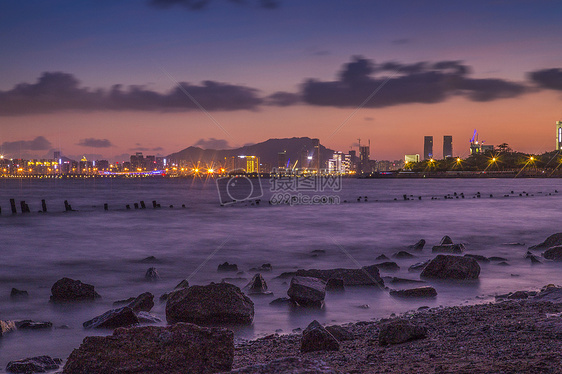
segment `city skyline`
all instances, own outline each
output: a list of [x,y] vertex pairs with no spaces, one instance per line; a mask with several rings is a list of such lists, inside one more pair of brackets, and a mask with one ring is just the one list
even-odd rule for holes
[[[2,32],[0,47],[11,56],[0,61],[0,152],[19,158],[42,158],[58,150],[72,158],[90,157],[117,160],[139,152],[163,157],[191,145],[207,148],[234,148],[272,138],[302,137],[318,138],[327,147],[345,152],[357,147],[357,138],[371,139],[371,159],[401,160],[405,154],[423,154],[422,136],[453,136],[455,156],[468,156],[470,136],[475,127],[487,144],[506,143],[522,152],[539,153],[555,149],[553,124],[562,118],[562,75],[557,18],[562,6],[552,1],[484,2],[432,2],[421,5],[412,1],[400,1],[392,4],[358,1],[345,2],[249,1],[166,1],[78,3],[63,0],[48,4],[33,0],[27,5],[8,3],[0,5]],[[442,148],[434,143],[434,151]]]

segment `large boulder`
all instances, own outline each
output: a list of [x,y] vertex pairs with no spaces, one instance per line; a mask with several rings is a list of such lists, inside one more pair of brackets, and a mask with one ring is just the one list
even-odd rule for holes
[[289,373],[296,374],[338,374],[340,372],[328,366],[325,362],[304,357],[286,357],[267,362],[269,363],[251,365],[231,371],[230,374],[285,374]]
[[400,269],[399,265],[397,263],[390,261],[385,261],[387,262],[378,263],[373,266],[375,266],[379,269],[389,271],[396,271]]
[[52,370],[57,370],[62,362],[62,360],[58,358],[52,358],[49,356],[38,356],[19,360],[11,361],[7,364],[6,371],[12,373],[23,373],[27,374],[32,373],[43,373]]
[[424,327],[415,325],[409,321],[405,320],[395,320],[381,326],[379,333],[379,345],[399,344],[413,340],[425,338],[427,335],[427,329]]
[[145,292],[137,297],[127,305],[127,306],[133,310],[133,312],[137,313],[141,311],[149,312],[154,305],[154,295],[149,292]]
[[271,294],[271,292],[268,292],[268,288],[267,284],[265,280],[260,273],[258,273],[254,275],[252,279],[245,287],[249,290],[249,294]]
[[449,236],[444,236],[438,245],[432,247],[432,252],[445,253],[461,253],[463,252],[465,248],[463,244],[454,244],[452,240]]
[[554,246],[547,249],[543,254],[544,258],[551,260],[558,261],[562,261],[562,245],[558,245],[560,246]]
[[539,244],[529,247],[529,249],[540,249],[553,247],[562,245],[562,233],[557,233],[548,237],[546,240]]
[[480,273],[480,267],[478,263],[475,259],[469,257],[448,255],[438,255],[425,267],[419,277],[431,278],[464,280],[477,279]]
[[346,328],[336,325],[332,325],[334,326],[326,326],[325,329],[329,332],[340,342],[344,341],[353,340],[355,339],[355,336]]
[[52,286],[50,300],[53,302],[63,302],[86,301],[91,301],[101,297],[95,290],[93,285],[83,283],[78,280],[74,280],[66,277],[59,280]]
[[301,352],[326,351],[335,351],[339,350],[339,343],[336,338],[315,320],[308,325],[308,326],[303,332],[301,343]]
[[167,327],[159,327],[151,326],[116,329],[111,336],[98,336],[86,337],[81,345],[70,354],[64,367],[63,374],[109,374],[154,373],[179,374],[192,373],[213,373],[231,370],[234,356],[234,337],[232,331],[221,328],[202,328],[192,324],[178,323]]
[[426,243],[425,239],[420,239],[418,242],[413,245],[411,245],[407,248],[419,251],[423,250],[424,247]]
[[346,269],[340,268],[323,270],[313,269],[305,270],[301,269],[296,272],[296,276],[307,277],[312,277],[321,279],[325,281],[334,278],[343,280],[345,286],[368,285],[377,285],[384,286],[384,282],[380,276],[379,269],[374,265],[368,266],[359,269]]
[[1,337],[7,333],[11,332],[16,330],[16,326],[14,321],[8,321],[0,320],[0,337]]
[[227,283],[212,283],[206,286],[193,286],[178,290],[170,294],[166,304],[166,319],[168,323],[185,322],[195,323],[200,325],[229,324],[251,324],[254,316],[254,302],[243,293],[237,286]]
[[438,295],[434,287],[428,286],[423,287],[413,288],[412,289],[392,290],[390,291],[390,295],[396,297],[410,298],[423,297],[434,297]]
[[121,308],[111,310],[103,314],[83,323],[83,327],[87,329],[94,328],[103,328],[112,329],[120,327],[126,327],[137,324],[139,323],[139,319],[132,309],[126,306]]
[[551,284],[542,288],[540,292],[532,299],[535,301],[547,302],[558,303],[562,303],[562,287],[556,286]]
[[26,298],[29,296],[28,292],[24,290],[21,290],[14,288],[11,289],[10,297],[14,299],[22,298]]
[[18,320],[20,321],[15,321],[15,325],[18,330],[34,330],[51,329],[53,325],[52,322],[44,321],[22,320]]
[[326,282],[322,279],[311,277],[296,276],[292,278],[287,294],[293,302],[301,306],[322,307],[326,293]]

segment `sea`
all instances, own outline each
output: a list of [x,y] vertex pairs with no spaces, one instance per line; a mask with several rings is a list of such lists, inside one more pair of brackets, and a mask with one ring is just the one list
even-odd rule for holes
[[[249,182],[253,186],[236,198],[249,200],[232,204],[225,194],[236,195],[227,188],[217,188],[217,177],[183,178],[130,178],[0,179],[0,320],[51,321],[54,327],[47,330],[15,331],[0,338],[0,371],[9,361],[40,355],[65,358],[88,336],[112,334],[110,330],[85,330],[82,323],[113,308],[113,302],[151,291],[156,297],[152,313],[165,324],[165,304],[158,299],[185,278],[192,286],[225,280],[243,289],[256,272],[251,270],[269,262],[274,270],[262,273],[272,295],[250,295],[255,305],[255,317],[252,326],[234,327],[236,339],[250,339],[274,333],[285,334],[303,329],[314,319],[324,324],[339,324],[376,319],[419,309],[490,302],[498,295],[518,290],[537,290],[549,283],[562,284],[561,264],[543,260],[543,264],[533,265],[524,257],[529,247],[562,230],[562,180],[554,178],[508,179],[469,178],[465,179],[400,178],[362,179],[352,178],[304,183],[263,178]],[[270,304],[273,299],[285,296],[291,279],[278,277],[283,273],[303,269],[357,268],[378,263],[377,257],[384,254],[401,267],[398,271],[380,271],[389,288],[406,288],[388,283],[391,277],[419,280],[419,272],[408,271],[410,265],[435,257],[431,250],[446,234],[466,247],[465,253],[502,257],[508,261],[482,264],[479,280],[470,282],[426,281],[439,292],[434,299],[397,299],[375,286],[347,287],[344,292],[327,292],[324,309],[306,309]],[[58,305],[49,302],[51,286],[63,276],[94,285],[101,298],[92,303]],[[10,299],[11,288],[29,291],[29,297],[21,300]],[[238,272],[217,272],[217,266],[225,262],[237,264]],[[160,277],[156,282],[147,282],[144,275],[149,267],[155,267]],[[423,238],[428,243],[420,253],[407,248]],[[406,250],[416,257],[396,260],[392,254]],[[220,179],[219,184],[235,187],[242,181]],[[15,199],[19,213],[11,215],[9,199]],[[25,201],[32,212],[20,214],[20,201]],[[156,257],[153,263],[141,262],[150,255]],[[40,212],[42,198],[46,202],[47,212]],[[72,211],[65,212],[64,200],[72,205]],[[143,200],[147,208],[134,209]],[[153,201],[161,206],[153,209]]]

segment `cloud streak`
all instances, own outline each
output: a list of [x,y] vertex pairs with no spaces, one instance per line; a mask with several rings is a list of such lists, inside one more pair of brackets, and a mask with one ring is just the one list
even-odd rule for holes
[[223,139],[210,138],[208,139],[201,139],[196,142],[193,146],[198,147],[205,149],[221,149],[219,150],[227,149],[231,148],[227,140]]
[[1,150],[6,153],[10,153],[22,151],[32,151],[47,150],[51,148],[51,142],[41,135],[32,140],[23,140],[8,142],[4,142],[0,147]]
[[77,145],[83,146],[85,147],[102,148],[106,148],[111,147],[114,145],[107,139],[86,138],[85,139],[81,139]]
[[528,74],[529,78],[538,85],[543,88],[557,90],[562,90],[562,69],[558,68],[553,68],[551,69],[545,69],[532,72]]

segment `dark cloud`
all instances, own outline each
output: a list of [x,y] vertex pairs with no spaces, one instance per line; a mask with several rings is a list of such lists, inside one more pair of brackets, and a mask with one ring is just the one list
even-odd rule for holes
[[138,147],[132,148],[129,150],[134,151],[140,152],[155,151],[162,151],[163,149],[163,147],[152,147],[154,148],[147,147],[143,147],[138,143],[137,142]]
[[288,106],[293,105],[301,101],[301,98],[299,94],[291,93],[287,92],[283,92],[279,91],[269,96],[265,99],[265,103],[269,105],[278,106]]
[[200,85],[195,85],[183,82],[165,94],[149,90],[141,86],[131,86],[125,89],[120,85],[114,85],[109,91],[100,89],[94,90],[80,86],[79,82],[73,75],[60,72],[45,72],[34,84],[23,83],[17,85],[10,91],[0,91],[0,115],[17,115],[39,113],[47,113],[68,110],[130,110],[153,111],[183,111],[200,109],[189,96],[193,98],[204,108],[210,111],[253,110],[263,103],[263,99],[257,96],[258,90],[247,87],[212,81],[205,81]]
[[208,139],[201,139],[194,144],[195,147],[199,147],[205,149],[219,149],[217,150],[227,149],[231,148],[227,140],[223,139],[210,138]]
[[444,101],[454,95],[462,95],[474,101],[489,101],[497,99],[516,97],[528,91],[524,85],[499,79],[474,79],[469,77],[470,68],[459,61],[441,61],[436,63],[420,62],[412,64],[403,64],[396,62],[386,62],[378,65],[373,61],[356,55],[352,61],[344,65],[336,81],[320,81],[312,79],[306,80],[302,86],[302,95],[304,102],[313,105],[343,107],[356,107],[375,92],[380,90],[364,107],[383,107],[402,104],[417,103],[436,103]]
[[85,138],[87,139],[81,139],[77,145],[88,147],[101,148],[107,148],[113,146],[111,142],[107,139]]
[[[151,5],[160,8],[168,8],[174,6],[181,6],[189,10],[193,10],[195,11],[205,9],[212,0],[150,0],[149,3]],[[230,2],[236,4],[244,5],[249,3],[265,9],[274,9],[278,8],[280,4],[278,0],[259,0],[255,1],[235,0],[227,0]]]
[[562,69],[558,68],[553,68],[551,69],[545,69],[532,72],[528,74],[530,79],[541,87],[544,88],[558,90],[562,90]]
[[11,153],[23,151],[30,151],[46,150],[50,149],[52,145],[44,136],[39,136],[32,140],[24,140],[8,142],[4,142],[0,147],[1,150],[6,153]]

